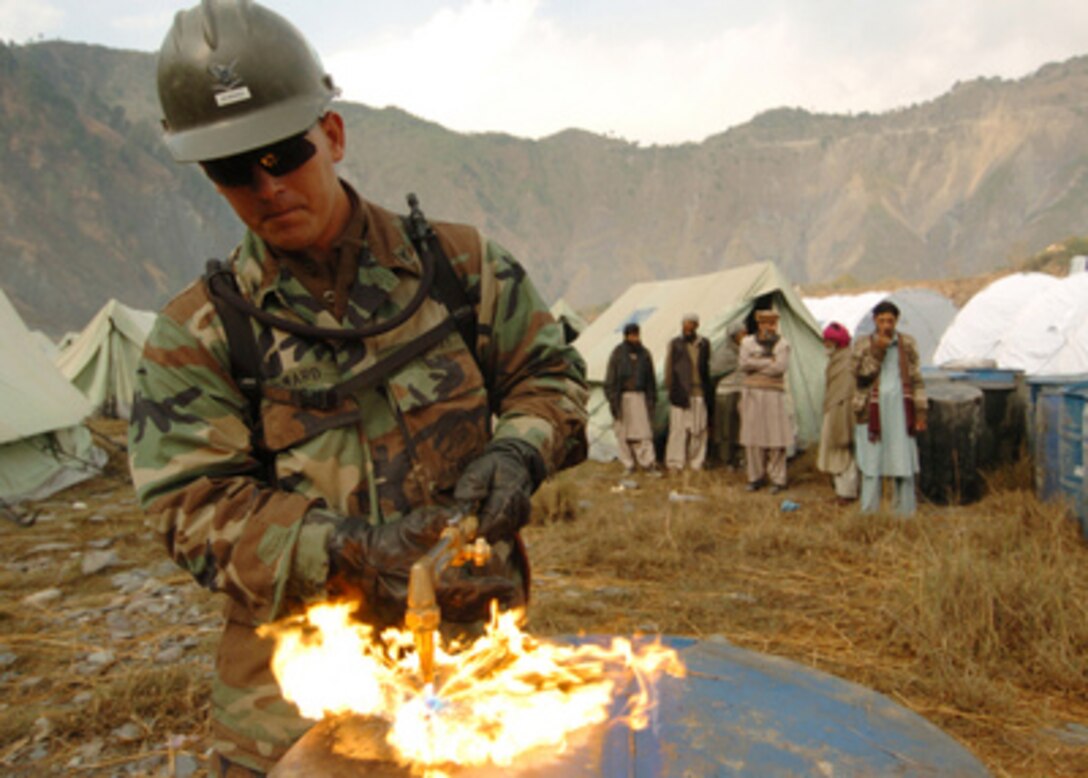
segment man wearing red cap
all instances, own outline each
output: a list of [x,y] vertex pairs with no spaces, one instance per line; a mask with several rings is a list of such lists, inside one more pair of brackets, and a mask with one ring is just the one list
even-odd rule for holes
[[816,468],[832,475],[835,491],[841,505],[857,499],[858,478],[853,445],[854,417],[852,406],[855,384],[850,347],[851,337],[845,327],[837,322],[833,322],[825,328],[823,336],[829,359],[827,368],[822,426]]

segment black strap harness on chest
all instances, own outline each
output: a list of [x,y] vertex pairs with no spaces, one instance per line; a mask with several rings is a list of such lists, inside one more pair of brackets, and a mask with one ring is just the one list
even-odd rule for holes
[[[285,319],[266,312],[242,296],[231,268],[218,259],[209,259],[203,277],[209,296],[224,327],[230,359],[231,374],[246,400],[253,451],[260,457],[267,456],[261,425],[260,405],[263,396],[303,408],[329,410],[338,406],[344,397],[361,390],[378,386],[383,378],[398,370],[439,343],[454,331],[458,332],[478,364],[475,347],[477,324],[473,305],[432,227],[426,220],[415,195],[409,194],[410,215],[401,219],[421,262],[423,271],[418,289],[406,306],[389,319],[358,329],[324,328]],[[403,345],[393,353],[344,382],[322,389],[286,389],[263,386],[261,370],[261,357],[251,323],[255,319],[267,325],[307,338],[342,340],[372,337],[395,329],[415,314],[428,296],[444,304],[451,314],[439,324]]]

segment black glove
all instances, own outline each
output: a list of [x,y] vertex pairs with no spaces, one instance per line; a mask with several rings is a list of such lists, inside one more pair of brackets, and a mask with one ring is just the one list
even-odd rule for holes
[[[425,506],[412,511],[396,522],[374,526],[369,524],[366,518],[357,516],[333,517],[334,527],[326,546],[329,556],[330,569],[329,573],[330,587],[334,592],[360,594],[364,603],[365,614],[381,624],[394,623],[402,617],[406,604],[408,579],[412,565],[436,543],[451,517],[450,510],[434,506]],[[326,517],[332,516],[321,510],[318,515]]]
[[[412,511],[394,523],[371,526],[365,518],[357,516],[340,517],[321,511],[312,512],[317,520],[331,520],[335,526],[327,544],[330,563],[329,585],[334,594],[359,596],[363,602],[358,616],[381,627],[402,623],[407,604],[407,588],[412,565],[435,545],[453,514],[447,507],[427,506]],[[490,600],[497,599],[504,608],[519,603],[520,592],[513,581],[490,569],[492,564],[479,571],[468,565],[460,568],[449,568],[439,577],[436,594],[444,621],[469,622],[487,619]]]
[[528,443],[514,438],[502,438],[490,442],[479,457],[469,464],[456,484],[453,498],[464,505],[468,511],[477,513],[480,523],[479,533],[492,543],[513,538],[519,529],[528,522],[530,514],[530,498],[546,474],[546,467],[538,451]]

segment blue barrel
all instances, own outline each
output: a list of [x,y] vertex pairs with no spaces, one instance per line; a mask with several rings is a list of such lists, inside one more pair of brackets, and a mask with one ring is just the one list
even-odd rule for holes
[[[1078,515],[1081,525],[1083,537],[1088,540],[1088,477],[1082,477],[1082,488],[1079,505]],[[1082,429],[1083,433],[1082,448],[1082,465],[1088,463],[1088,404],[1086,402],[1082,419]]]
[[1084,465],[1085,430],[1084,423],[1085,412],[1088,407],[1088,388],[1068,388],[1061,393],[1058,435],[1058,453],[1059,489],[1062,496],[1071,506],[1085,528]]
[[[1028,393],[1028,420],[1034,420],[1034,414],[1038,396],[1044,389],[1058,387],[1084,388],[1088,386],[1088,373],[1067,375],[1036,375],[1027,377]],[[1030,422],[1029,429],[1034,425]]]
[[[685,678],[662,677],[654,687],[655,705],[647,728],[634,732],[623,723],[624,701],[637,690],[634,683],[618,695],[612,719],[568,744],[562,753],[543,755],[512,766],[456,770],[458,778],[667,778],[716,776],[987,776],[987,770],[969,751],[928,721],[876,692],[787,660],[734,647],[723,639],[698,640],[664,635],[661,642],[675,649],[688,672]],[[310,778],[316,775],[409,778],[409,770],[381,758],[381,733],[360,733],[370,740],[350,749],[352,718],[323,720],[291,748],[268,778]],[[571,642],[610,642],[606,637],[565,638]],[[357,755],[355,763],[345,758],[352,749]]]
[[1047,386],[1040,389],[1034,401],[1033,427],[1033,455],[1034,477],[1036,495],[1042,500],[1050,500],[1057,499],[1060,493],[1060,468],[1059,445],[1063,388],[1059,386]]

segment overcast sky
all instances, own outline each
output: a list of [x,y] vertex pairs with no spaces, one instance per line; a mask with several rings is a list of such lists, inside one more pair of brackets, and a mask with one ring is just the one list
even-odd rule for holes
[[[1088,0],[438,0],[268,0],[265,4],[290,18],[311,40],[348,99],[377,107],[395,105],[459,131],[501,131],[536,139],[573,126],[646,143],[699,141],[776,106],[797,106],[820,112],[880,111],[934,98],[958,81],[982,76],[1022,77],[1048,62],[1088,53]],[[175,12],[188,4],[151,0],[0,0],[0,39],[22,42],[42,36],[150,51],[157,50]]]

